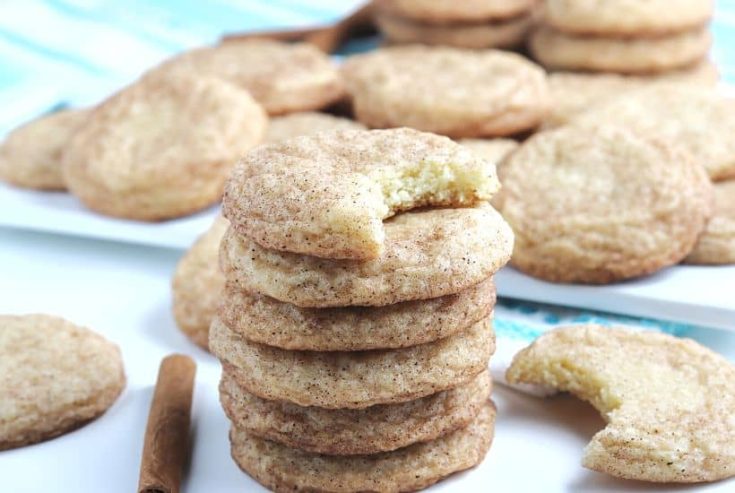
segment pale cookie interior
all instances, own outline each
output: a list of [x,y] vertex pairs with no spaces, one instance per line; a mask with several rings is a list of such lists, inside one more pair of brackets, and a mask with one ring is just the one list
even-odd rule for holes
[[506,375],[509,382],[541,384],[569,392],[593,405],[609,424],[594,436],[585,451],[583,462],[585,467],[619,477],[657,482],[693,482],[712,481],[735,475],[735,375],[735,368],[727,360],[694,342],[662,334],[590,325],[562,328],[546,334],[516,356]]

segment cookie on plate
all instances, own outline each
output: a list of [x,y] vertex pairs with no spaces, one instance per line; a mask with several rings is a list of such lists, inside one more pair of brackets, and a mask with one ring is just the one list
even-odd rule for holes
[[589,402],[602,414],[608,425],[593,437],[584,454],[583,465],[591,469],[624,478],[657,482],[695,482],[714,481],[735,475],[735,450],[732,445],[735,440],[735,367],[726,359],[693,341],[653,332],[587,325],[561,328],[547,333],[516,355],[506,375],[509,382],[540,384],[571,393]]
[[103,414],[116,400],[125,386],[122,358],[118,347],[96,333],[57,317],[36,314],[18,316],[0,315],[0,427],[0,450],[23,446],[50,439],[79,427]]
[[246,91],[224,81],[181,74],[151,74],[112,96],[92,111],[71,140],[64,154],[63,165],[64,178],[70,191],[91,209],[107,215],[140,220],[160,220],[187,215],[216,203],[221,197],[226,177],[241,155],[261,141],[265,131],[268,116]]
[[197,74],[221,78],[245,89],[272,115],[321,109],[343,98],[344,86],[338,71],[326,55],[309,43],[288,43],[269,40],[249,40],[245,41],[229,41],[219,45],[187,51],[163,63],[151,72],[182,72],[186,74]]
[[495,409],[489,402],[473,422],[467,427],[435,440],[416,444],[395,451],[363,456],[330,456],[308,453],[253,436],[235,427],[231,432],[232,456],[242,469],[262,484],[276,492],[313,491],[348,493],[356,491],[414,491],[430,486],[445,477],[462,470],[468,469],[480,463],[489,449],[494,435]]
[[408,129],[374,131],[337,131],[296,138],[284,142],[261,147],[246,155],[236,167],[227,183],[222,210],[236,230],[266,248],[335,259],[375,259],[383,253],[385,230],[383,220],[399,212],[423,206],[467,207],[490,198],[498,187],[494,164],[484,160],[447,138]]
[[384,306],[405,301],[429,299],[458,293],[489,278],[508,261],[513,247],[513,232],[497,211],[487,204],[474,208],[444,209],[426,209],[400,214],[385,222],[385,246],[383,256],[373,260],[334,260],[266,249],[230,228],[222,241],[220,260],[226,279],[239,289],[269,296],[283,302],[303,307]]
[[365,54],[348,57],[343,66],[343,72],[357,119],[371,128],[409,127],[457,138],[505,136],[533,129],[541,123],[550,105],[545,75],[542,69],[520,55],[497,50],[467,50],[445,47],[412,46],[408,45],[381,49]]
[[173,298],[172,307],[175,320],[181,331],[202,348],[207,349],[208,341],[209,327],[216,313],[225,285],[224,275],[220,272],[218,259],[220,242],[228,227],[228,221],[219,216],[206,232],[199,237],[178,263],[172,281],[172,292]]
[[427,45],[442,45],[460,48],[478,49],[485,48],[508,48],[520,46],[523,42],[529,30],[534,24],[534,19],[532,15],[522,15],[501,21],[477,23],[439,24],[425,23],[379,11],[375,16],[375,21],[380,31],[390,43],[401,44],[408,44],[417,43]]
[[11,131],[0,146],[0,179],[16,186],[42,190],[62,190],[66,188],[61,169],[62,154],[72,135],[89,114],[86,110],[62,110],[33,120]]
[[515,267],[535,277],[551,281],[603,284],[646,275],[679,262],[691,251],[711,214],[713,196],[712,185],[703,168],[677,146],[622,127],[569,125],[556,130],[540,133],[525,142],[504,164],[504,189],[502,213],[515,232],[515,248],[511,262]]
[[706,265],[729,264],[735,264],[735,180],[714,183],[715,200],[714,213],[703,233],[699,238],[693,250],[685,259],[685,263]]
[[553,103],[547,118],[544,123],[545,127],[555,127],[568,123],[581,114],[622,95],[629,92],[656,84],[668,84],[672,83],[695,84],[707,87],[714,87],[718,83],[719,75],[716,67],[712,62],[704,61],[686,69],[673,71],[651,76],[628,76],[606,73],[602,74],[570,72],[558,72],[550,74],[548,79],[551,96]]
[[465,23],[512,18],[527,12],[535,7],[536,0],[465,0],[461,1],[445,0],[377,0],[375,3],[378,10],[386,12],[406,18],[432,24]]
[[495,350],[495,339],[491,319],[487,318],[477,323],[465,331],[438,341],[408,348],[359,352],[333,352],[289,351],[249,342],[229,329],[216,318],[210,330],[210,351],[222,361],[223,365],[244,389],[264,399],[288,401],[301,406],[316,406],[331,409],[360,409],[379,404],[406,402],[467,383],[488,367],[486,363]]
[[711,88],[677,84],[643,88],[608,101],[581,114],[574,121],[584,125],[602,122],[623,126],[642,134],[652,135],[675,144],[690,153],[698,163],[705,167],[711,179],[717,181],[735,177],[735,124],[735,98],[727,98]]
[[303,407],[283,401],[273,401],[262,399],[248,392],[236,383],[236,379],[224,371],[220,387],[220,397],[224,410],[235,427],[257,437],[266,439],[309,452],[333,455],[347,455],[370,454],[394,450],[419,442],[430,441],[469,425],[488,401],[491,389],[489,372],[485,371],[466,384],[415,400],[397,404],[378,405],[363,409],[338,409],[332,410],[315,407]]
[[219,311],[220,320],[232,330],[250,341],[290,350],[333,351],[351,351],[408,347],[441,339],[462,331],[490,315],[495,304],[495,286],[490,278],[455,294],[424,300],[411,301],[379,307],[300,308],[293,304],[281,302],[267,296],[247,293],[232,286],[226,288]]
[[570,33],[600,35],[614,37],[636,36],[644,37],[691,30],[704,26],[714,14],[714,0],[618,0],[610,1],[588,0],[545,0],[545,21],[559,30]]
[[682,68],[701,60],[708,54],[712,41],[709,30],[704,28],[653,38],[606,38],[571,35],[543,26],[531,35],[529,46],[533,55],[541,64],[550,69],[606,71],[630,74],[641,74],[661,72]]
[[326,131],[347,130],[365,130],[364,125],[344,117],[340,117],[325,113],[313,112],[301,112],[275,117],[270,120],[265,137],[265,143],[275,143],[287,140],[295,137],[304,136]]

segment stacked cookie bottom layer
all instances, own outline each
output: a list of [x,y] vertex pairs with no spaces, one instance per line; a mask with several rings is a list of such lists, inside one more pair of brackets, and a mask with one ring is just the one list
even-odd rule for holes
[[[210,349],[224,364],[220,387],[221,403],[232,424],[230,437],[233,457],[241,468],[264,485],[276,491],[405,491],[423,488],[455,472],[470,468],[482,461],[493,439],[495,410],[489,398],[492,385],[486,366],[496,346],[491,317],[496,292],[490,277],[442,296],[425,299],[395,299],[396,303],[372,306],[336,306],[333,301],[320,306],[317,298],[297,298],[304,308],[252,290],[257,275],[279,283],[270,255],[291,261],[300,256],[253,247],[238,250],[231,244],[247,240],[231,229],[223,241],[220,258],[228,282],[220,312],[210,331]],[[263,268],[245,279],[236,267],[242,258],[232,258],[238,253]],[[323,263],[353,262],[322,259]]]

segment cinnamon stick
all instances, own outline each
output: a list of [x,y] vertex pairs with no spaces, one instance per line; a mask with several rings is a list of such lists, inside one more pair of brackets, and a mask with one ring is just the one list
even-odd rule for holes
[[196,365],[189,356],[175,354],[166,357],[162,360],[148,418],[141,463],[138,493],[179,493],[182,473],[189,454],[189,437],[191,406]]

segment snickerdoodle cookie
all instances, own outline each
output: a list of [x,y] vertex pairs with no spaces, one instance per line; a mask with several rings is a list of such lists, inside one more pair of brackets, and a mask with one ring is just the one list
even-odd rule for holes
[[337,69],[326,55],[308,43],[288,43],[269,40],[248,40],[244,41],[229,41],[216,46],[197,49],[185,52],[154,69],[153,72],[181,72],[221,78],[245,89],[272,115],[320,109],[344,97],[344,85]]
[[692,264],[735,264],[735,180],[714,183],[715,200],[714,213],[703,233],[699,238],[692,252],[686,257],[685,262]]
[[113,404],[126,385],[121,356],[118,347],[95,333],[59,318],[46,315],[1,315],[0,320],[0,421],[0,450],[18,447],[49,439],[72,430],[101,415]]
[[232,456],[241,468],[262,484],[276,492],[312,491],[342,493],[361,491],[399,492],[414,491],[430,486],[443,478],[459,471],[471,468],[482,461],[490,447],[494,435],[495,409],[489,402],[469,426],[432,441],[416,444],[390,452],[358,456],[333,456],[314,454],[287,447],[274,442],[254,437],[235,427],[231,430]]
[[377,307],[300,308],[290,303],[284,303],[263,295],[249,294],[232,286],[226,289],[219,313],[220,319],[233,331],[251,341],[290,350],[347,351],[408,347],[434,341],[462,331],[490,314],[495,304],[495,288],[491,278],[458,293],[425,300],[410,301]]
[[178,263],[172,282],[173,301],[172,305],[174,317],[178,326],[190,339],[203,348],[207,349],[209,327],[216,313],[224,289],[225,279],[219,268],[218,258],[220,242],[228,227],[228,223],[224,218],[218,217],[206,233],[200,236]]
[[712,15],[714,8],[714,0],[545,0],[545,21],[562,31],[572,33],[601,35],[614,37],[619,36],[633,36],[642,37],[690,30],[705,25]]
[[315,407],[303,407],[283,401],[273,401],[262,399],[246,391],[225,370],[220,386],[220,399],[224,409],[234,426],[252,435],[313,453],[336,455],[370,454],[398,449],[419,442],[426,442],[467,426],[487,403],[491,389],[491,381],[488,372],[484,371],[467,384],[405,403],[378,405],[363,409],[326,409]]
[[641,134],[654,135],[668,142],[674,143],[690,153],[698,163],[705,167],[711,179],[715,181],[735,177],[735,98],[727,98],[713,89],[690,85],[672,84],[664,86],[647,87],[623,95],[580,115],[575,121],[585,124],[603,122],[626,127]]
[[62,110],[29,122],[10,132],[0,147],[0,179],[16,186],[27,188],[45,190],[62,190],[66,188],[61,169],[62,154],[71,137],[82,122],[88,117],[87,110]]
[[447,0],[376,0],[376,6],[380,11],[389,12],[395,15],[428,23],[439,24],[462,22],[477,22],[485,20],[491,20],[504,19],[517,16],[531,10],[535,5],[536,0],[465,0],[461,1]]
[[538,134],[527,141],[505,162],[502,213],[515,232],[515,247],[512,264],[529,275],[556,282],[607,283],[649,274],[680,261],[690,252],[712,211],[712,186],[703,168],[677,146],[622,127],[572,125]]
[[534,57],[543,65],[550,69],[607,71],[634,74],[651,73],[683,68],[700,60],[706,56],[712,41],[709,30],[705,28],[653,38],[603,38],[571,35],[542,26],[531,35],[529,46]]
[[485,369],[495,347],[495,338],[490,318],[486,318],[465,331],[438,341],[402,349],[344,352],[290,351],[249,342],[229,329],[216,318],[210,330],[210,349],[240,385],[249,392],[265,399],[288,401],[303,406],[315,406],[332,409],[344,408],[359,409],[378,404],[397,403],[416,399],[466,383]]
[[494,164],[484,160],[447,138],[408,129],[373,131],[342,131],[321,133],[260,147],[245,156],[233,171],[227,183],[223,204],[224,215],[231,221],[233,228],[266,248],[328,258],[373,259],[383,254],[385,231],[383,220],[399,212],[423,206],[471,206],[492,196],[499,187]]
[[272,118],[269,123],[265,138],[265,142],[270,143],[275,143],[290,139],[295,137],[309,135],[325,131],[346,130],[365,130],[364,125],[344,117],[340,117],[325,113],[313,112],[301,112]]
[[519,55],[499,50],[465,50],[456,48],[417,46],[408,45],[386,48],[348,58],[343,65],[343,72],[357,119],[372,128],[409,127],[457,138],[505,136],[535,128],[542,122],[549,105],[549,100],[545,74],[541,68]]
[[583,463],[586,467],[618,477],[657,482],[698,482],[718,480],[735,475],[735,367],[723,357],[692,341],[663,334],[589,325],[561,328],[543,335],[529,347],[517,354],[507,373],[508,382],[541,384],[569,392],[590,403],[601,412],[608,425],[595,435],[585,451]]
[[534,18],[530,15],[523,15],[498,22],[447,24],[432,24],[421,22],[384,12],[377,12],[375,18],[376,24],[389,42],[399,44],[417,43],[427,45],[440,45],[471,49],[492,48],[508,48],[518,46],[522,44],[529,30],[534,25]]
[[400,214],[385,222],[385,248],[381,257],[371,260],[334,260],[266,249],[230,228],[222,242],[220,260],[225,277],[235,286],[248,292],[266,295],[281,301],[303,307],[380,306],[407,301],[434,298],[458,293],[490,277],[508,261],[513,246],[513,234],[507,223],[491,206],[485,204],[475,208],[443,209],[425,209]]
[[265,112],[244,90],[222,80],[177,74],[152,74],[115,94],[92,111],[73,137],[64,155],[63,164],[64,178],[70,191],[91,209],[108,215],[141,220],[160,220],[189,214],[215,203],[221,196],[225,179],[239,157],[262,139],[267,123]]
[[568,123],[581,114],[612,99],[619,97],[623,94],[655,84],[684,83],[701,85],[707,87],[714,87],[718,83],[719,75],[716,67],[712,62],[704,61],[686,69],[668,72],[659,75],[641,76],[625,76],[617,74],[580,73],[572,72],[558,72],[550,74],[548,79],[552,102],[551,110],[544,123],[544,127],[553,127]]

